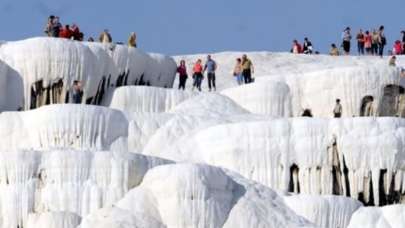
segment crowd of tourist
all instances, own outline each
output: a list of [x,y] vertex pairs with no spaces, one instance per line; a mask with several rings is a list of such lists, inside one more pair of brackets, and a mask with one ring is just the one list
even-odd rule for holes
[[[80,31],[79,26],[75,24],[70,25],[68,24],[62,25],[59,17],[52,15],[48,17],[48,20],[44,30],[44,33],[49,37],[69,39],[79,41],[84,41],[84,33]],[[102,43],[112,43],[113,41],[112,36],[106,28],[100,35],[98,41]],[[128,38],[128,46],[136,48],[137,46],[136,35],[133,31]],[[89,37],[87,41],[89,42],[93,42],[95,41],[93,37]]]
[[[384,32],[384,26],[381,26],[377,29],[363,31],[361,28],[355,37],[357,44],[357,55],[368,55],[383,56],[385,48],[387,44],[387,39]],[[216,91],[216,76],[217,64],[209,54],[204,65],[200,58],[195,62],[192,69],[193,89],[202,90],[201,85],[204,80],[204,75],[206,74],[209,91]],[[79,41],[83,41],[84,35],[76,24],[68,25],[70,24],[62,25],[59,16],[50,15],[44,31],[47,36],[52,37],[68,39]],[[244,54],[241,58],[237,58],[233,73],[235,80],[238,85],[246,84],[254,82],[252,75],[254,72],[252,61]],[[340,45],[341,49],[334,43],[331,44],[329,54],[332,56],[347,55],[351,55],[351,43],[353,39],[350,27],[346,27],[343,31],[341,37],[342,41]],[[308,37],[305,37],[302,44],[298,40],[294,40],[290,52],[296,54],[319,54],[319,52],[314,50],[313,44]],[[395,55],[401,55],[405,54],[405,31],[401,31],[401,39],[395,40],[392,50],[387,51],[392,55],[389,61],[390,66],[396,66],[396,59]],[[185,90],[186,84],[188,77],[187,69],[185,60],[181,60],[180,64],[177,69],[179,76],[179,89]],[[102,43],[112,43],[113,39],[109,31],[106,28],[100,35],[98,41]],[[133,31],[128,38],[128,46],[137,48],[136,35]],[[87,41],[91,43],[95,41],[93,37],[89,37]],[[81,87],[79,82],[75,87]]]
[[[204,65],[201,59],[197,59],[192,68],[193,90],[197,89],[198,91],[202,91],[201,86],[204,79],[205,72],[206,73],[208,84],[208,88],[209,92],[216,91],[216,71],[218,67],[216,61],[209,54]],[[235,80],[238,85],[247,84],[254,82],[254,78],[252,76],[254,72],[254,68],[252,62],[245,53],[241,58],[237,58],[233,73]],[[186,84],[188,77],[187,69],[185,60],[181,60],[180,64],[177,68],[177,72],[179,75],[179,83],[178,90],[185,90]]]
[[[385,48],[387,44],[387,39],[384,32],[384,26],[380,26],[378,29],[366,30],[360,29],[354,38],[352,35],[350,27],[346,27],[343,31],[341,37],[342,42],[341,43],[340,48],[334,43],[331,44],[329,54],[333,56],[344,55],[350,55],[352,47],[352,40],[355,40],[357,43],[357,55],[373,55],[382,57],[384,54]],[[290,52],[296,54],[320,54],[316,50],[315,52],[312,43],[307,37],[304,40],[302,45],[298,40],[294,40]],[[400,39],[396,39],[391,50],[387,50],[389,55],[405,55],[405,31],[401,31],[400,35]]]

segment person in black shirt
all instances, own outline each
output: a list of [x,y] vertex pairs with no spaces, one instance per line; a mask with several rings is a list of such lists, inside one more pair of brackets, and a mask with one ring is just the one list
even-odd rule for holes
[[312,54],[313,50],[313,48],[312,44],[307,37],[304,38],[303,49],[303,53],[306,54]]
[[358,54],[360,55],[364,55],[365,39],[364,39],[365,37],[363,32],[361,28],[360,30],[356,37],[357,41],[358,49]]

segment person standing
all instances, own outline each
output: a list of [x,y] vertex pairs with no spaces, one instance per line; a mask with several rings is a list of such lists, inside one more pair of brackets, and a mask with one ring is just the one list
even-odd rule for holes
[[294,54],[298,54],[302,53],[302,47],[297,40],[293,40],[292,53]]
[[80,104],[82,102],[82,98],[83,94],[81,82],[76,80],[75,79],[73,86],[73,91],[72,96],[74,105],[75,104]]
[[377,55],[378,54],[378,50],[379,36],[378,32],[374,29],[372,35],[372,53],[373,55]]
[[350,27],[348,27],[343,31],[342,36],[342,41],[343,39],[342,46],[344,51],[346,55],[348,55],[350,54],[351,42],[352,37],[351,35],[351,31]]
[[342,105],[340,103],[340,99],[336,99],[336,103],[335,106],[333,110],[334,118],[341,118],[342,116]]
[[311,41],[308,41],[310,40],[306,37],[304,38],[303,49],[303,53],[306,54],[312,54],[313,50],[313,47]]
[[242,85],[243,84],[242,67],[242,62],[241,58],[237,58],[235,68],[234,66],[234,70],[233,74],[236,79],[238,85]]
[[48,37],[52,37],[53,35],[53,26],[54,28],[53,24],[55,16],[54,15],[50,15],[49,17],[44,31],[45,33]]
[[181,90],[185,90],[186,83],[187,77],[188,79],[186,64],[185,65],[185,60],[181,60],[180,63],[180,64],[177,69],[177,73],[179,74],[179,85],[178,89]]
[[71,28],[73,39],[77,41],[81,41],[81,39],[83,35],[81,32],[79,27],[74,23],[73,23]]
[[360,55],[364,55],[365,41],[365,36],[361,28],[359,31],[359,32],[356,37],[357,41],[358,49],[358,54]]
[[201,86],[203,78],[203,70],[202,63],[201,59],[198,59],[193,68],[193,77],[194,81],[193,86],[193,91],[195,87],[196,88],[201,92]]
[[252,75],[254,72],[254,68],[251,60],[247,58],[247,56],[245,53],[242,57],[242,73],[244,80],[245,84],[251,83],[253,82]]
[[380,26],[378,33],[379,40],[378,45],[378,53],[380,57],[383,57],[384,52],[384,48],[387,43],[386,38],[384,32],[384,26]]
[[59,35],[60,38],[71,39],[72,37],[72,32],[69,25],[65,25],[65,27],[60,30]]
[[366,31],[364,37],[364,46],[367,54],[370,55],[372,54],[372,37],[369,31]]
[[99,41],[102,43],[110,43],[112,42],[112,38],[111,35],[107,29],[106,29],[100,34]]
[[129,47],[133,47],[136,48],[137,46],[136,40],[137,36],[136,38],[136,33],[134,32],[133,31],[130,35],[129,39],[128,40],[128,45]]
[[402,37],[402,41],[403,49],[402,47],[403,52],[404,53],[401,53],[405,55],[405,30],[404,30],[402,31],[401,32]]
[[215,91],[216,91],[216,87],[215,82],[216,78],[215,73],[217,68],[217,64],[216,63],[211,57],[211,55],[208,55],[207,57],[207,61],[204,67],[203,74],[206,70],[207,71],[208,85],[208,86],[210,93],[212,89]]
[[55,37],[59,37],[60,30],[62,29],[62,24],[60,23],[60,19],[57,15],[53,20],[52,36]]
[[400,40],[396,40],[393,47],[393,54],[396,55],[401,55],[403,52],[402,48],[402,44]]

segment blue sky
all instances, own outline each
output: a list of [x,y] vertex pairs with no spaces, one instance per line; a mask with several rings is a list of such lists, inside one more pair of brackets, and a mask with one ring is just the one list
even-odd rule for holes
[[207,0],[203,1],[187,0],[124,0],[96,1],[74,0],[67,1],[47,0],[0,0],[0,23],[1,29],[0,40],[16,40],[41,35],[47,18],[51,14],[60,15],[62,23],[77,23],[87,36],[97,37],[100,31],[106,28],[110,30],[115,41],[126,41],[128,34],[132,31],[137,32],[139,46],[146,51],[159,52],[167,54],[182,54],[224,51],[256,51],[260,50],[279,51],[288,51],[292,40],[296,38],[302,40],[304,36],[310,37],[314,44],[316,49],[324,52],[328,50],[331,42],[340,43],[340,35],[343,28],[349,24],[356,32],[360,27],[369,29],[384,24],[390,47],[393,40],[401,38],[399,32],[405,29],[405,0],[399,0],[249,0]]

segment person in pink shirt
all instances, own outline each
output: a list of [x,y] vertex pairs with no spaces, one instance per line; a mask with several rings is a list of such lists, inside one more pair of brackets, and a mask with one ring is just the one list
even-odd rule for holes
[[364,45],[366,52],[368,55],[372,55],[373,51],[372,53],[372,36],[369,31],[366,31],[364,37]]
[[402,44],[400,40],[396,40],[398,41],[395,41],[393,49],[393,54],[396,55],[401,55],[403,51],[402,48]]

